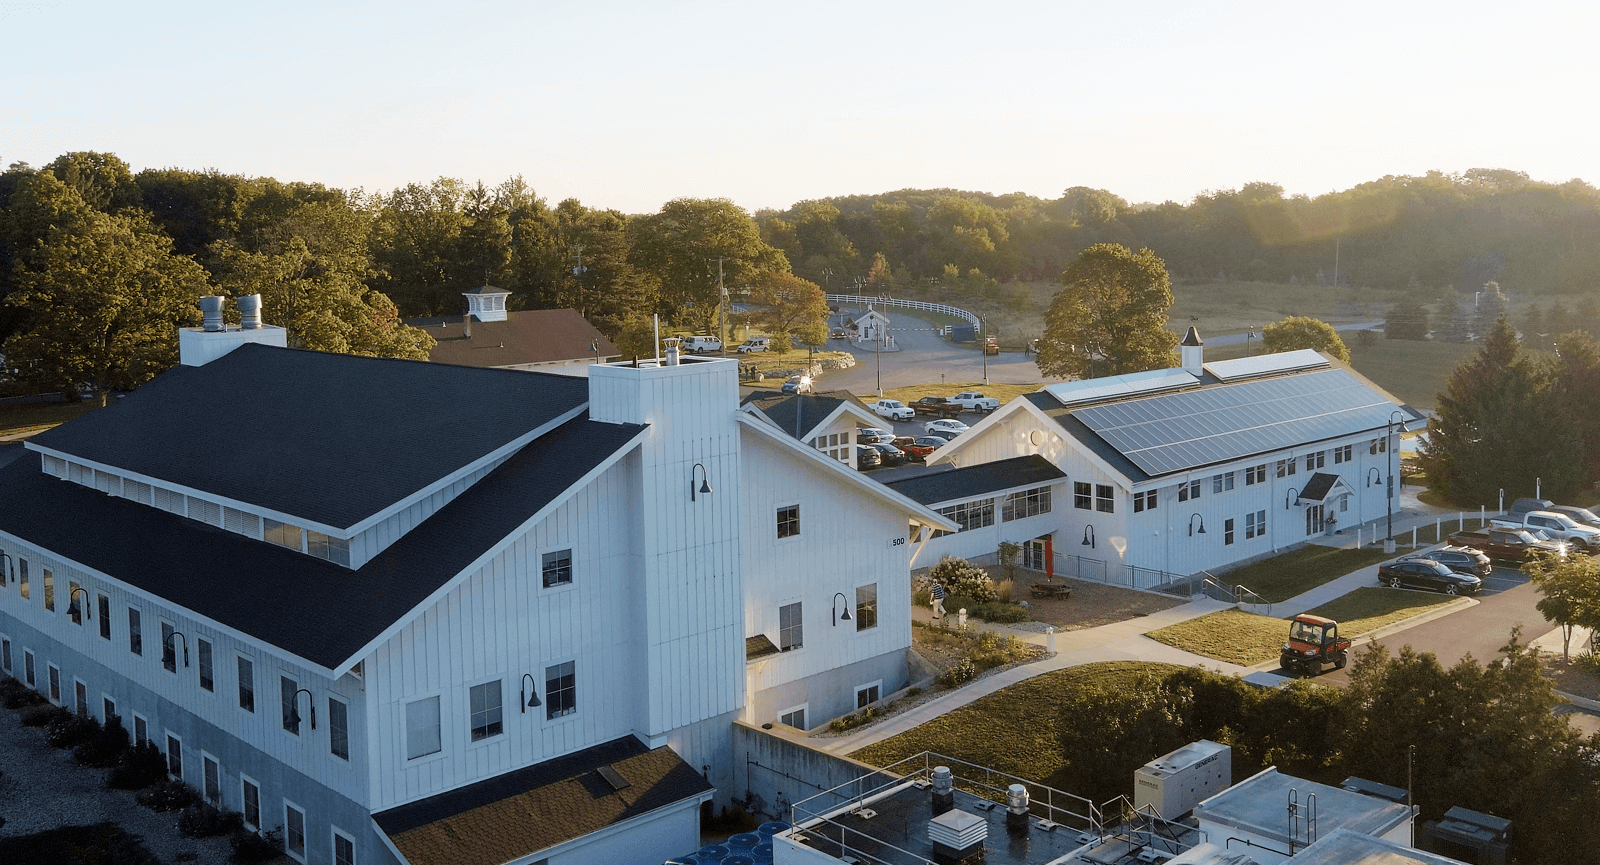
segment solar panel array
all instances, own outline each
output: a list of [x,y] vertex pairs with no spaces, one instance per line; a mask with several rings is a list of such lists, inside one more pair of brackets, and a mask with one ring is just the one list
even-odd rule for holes
[[1139,394],[1159,392],[1199,384],[1199,379],[1180,368],[1147,371],[1114,376],[1059,383],[1049,385],[1044,389],[1063,405],[1071,405]]
[[1275,353],[1215,362],[1204,364],[1203,368],[1221,381],[1226,382],[1272,374],[1330,366],[1328,360],[1312,348]]
[[1345,370],[1335,369],[1220,386],[1079,409],[1072,414],[1149,475],[1155,476],[1335,437],[1384,427],[1397,406]]

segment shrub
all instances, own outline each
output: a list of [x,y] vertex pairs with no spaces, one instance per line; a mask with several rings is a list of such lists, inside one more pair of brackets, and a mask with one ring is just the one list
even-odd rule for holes
[[942,686],[948,688],[955,688],[973,679],[977,674],[978,670],[972,661],[968,659],[963,659],[936,677],[938,682]]
[[144,788],[156,783],[165,777],[167,769],[165,756],[150,742],[145,742],[124,751],[116,766],[107,776],[107,785],[114,789],[135,790]]
[[1014,591],[1014,582],[1011,578],[999,581],[995,584],[996,600],[1001,603],[1007,604],[1011,604],[1015,602]]
[[229,838],[232,850],[231,861],[238,863],[265,862],[279,857],[284,851],[281,829],[274,829],[261,833],[243,831],[237,832]]
[[1009,602],[991,602],[978,604],[969,609],[969,614],[979,617],[990,623],[1005,624],[1020,622],[1028,619],[1028,612],[1020,606]]
[[52,747],[71,749],[91,740],[101,732],[101,726],[97,720],[88,716],[65,712],[65,716],[56,718],[47,728],[47,741]]
[[1018,561],[1022,552],[1022,545],[1011,541],[1003,541],[998,544],[997,559],[1004,571],[1007,581],[1013,580],[1017,577]]
[[36,727],[47,727],[71,715],[66,709],[46,703],[40,703],[26,707],[21,713],[19,719],[23,726]]
[[43,704],[47,702],[43,695],[20,684],[16,688],[5,690],[3,697],[3,704],[5,708],[15,710]]
[[[946,555],[929,572],[928,577],[944,586],[949,595],[961,597],[980,602],[995,601],[996,595],[994,585],[988,574],[981,568],[972,565],[963,559]],[[946,610],[955,609],[948,598],[945,603]]]
[[180,815],[178,822],[179,832],[190,837],[211,837],[236,832],[243,829],[242,815],[234,811],[222,809],[208,802],[200,802],[187,806]]
[[129,747],[129,735],[122,725],[120,717],[113,715],[95,736],[79,745],[73,751],[74,758],[81,764],[96,767],[104,767],[114,765]]
[[917,606],[931,608],[932,604],[931,590],[927,588],[919,588],[912,591],[912,603]]
[[165,812],[183,809],[199,801],[199,797],[194,789],[180,780],[168,779],[136,794],[136,801],[154,811]]

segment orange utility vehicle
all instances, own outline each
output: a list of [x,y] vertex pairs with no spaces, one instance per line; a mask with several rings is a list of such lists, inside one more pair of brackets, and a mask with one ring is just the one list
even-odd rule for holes
[[1338,636],[1338,622],[1315,615],[1301,614],[1291,619],[1289,639],[1282,648],[1280,656],[1281,668],[1288,673],[1298,675],[1317,675],[1329,669],[1340,669],[1346,666],[1351,641]]

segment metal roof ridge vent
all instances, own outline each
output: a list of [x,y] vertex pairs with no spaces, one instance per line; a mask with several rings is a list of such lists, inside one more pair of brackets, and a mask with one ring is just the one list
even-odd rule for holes
[[987,836],[988,825],[985,819],[959,809],[953,809],[931,819],[928,828],[928,836],[933,846],[936,860],[962,861],[980,851]]
[[261,294],[252,294],[239,297],[235,299],[235,304],[241,314],[241,328],[245,330],[256,330],[262,328],[261,305]]
[[220,332],[225,330],[223,315],[223,309],[226,297],[218,295],[202,296],[199,301],[203,316],[203,330],[207,332]]

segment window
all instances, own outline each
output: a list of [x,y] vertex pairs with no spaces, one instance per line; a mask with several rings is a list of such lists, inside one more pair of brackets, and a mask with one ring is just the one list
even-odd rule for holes
[[180,740],[169,732],[167,736],[167,758],[169,775],[181,781],[183,777],[182,768],[182,745]]
[[0,638],[0,668],[2,668],[8,673],[12,672],[12,652],[11,641],[8,639]]
[[1278,460],[1276,466],[1276,477],[1281,478],[1296,475],[1296,468],[1297,458],[1292,457],[1284,460]]
[[806,707],[802,706],[791,710],[780,715],[778,722],[799,730],[806,730]]
[[238,704],[241,709],[253,713],[255,709],[253,668],[253,661],[249,658],[240,655],[237,659],[238,681]]
[[1074,507],[1080,509],[1091,510],[1091,484],[1084,482],[1074,482]]
[[1250,539],[1257,537],[1264,536],[1266,532],[1266,510],[1260,510],[1253,513],[1246,513],[1245,538]]
[[777,537],[781,539],[800,535],[799,504],[778,508],[776,516]]
[[292,857],[300,861],[305,861],[305,812],[285,801],[285,830],[284,841],[286,852]]
[[145,718],[135,715],[134,718],[134,744],[136,745],[150,741],[148,731],[148,723]]
[[477,742],[503,733],[502,698],[502,681],[494,681],[472,686],[469,692],[471,741]]
[[177,667],[177,652],[178,648],[177,641],[173,639],[176,630],[171,624],[163,621],[160,625],[160,631],[162,639],[162,660],[163,666],[168,672],[176,673]]
[[129,607],[128,612],[129,634],[129,649],[132,654],[142,655],[142,644],[141,613],[137,608]]
[[440,697],[435,696],[406,704],[407,738],[407,759],[414,759],[437,753],[442,749],[440,727]]
[[1369,442],[1369,454],[1387,453],[1387,436],[1383,439],[1374,439]]
[[241,789],[242,815],[243,821],[247,828],[254,830],[260,830],[260,790],[259,785],[247,777],[241,775]]
[[856,700],[856,708],[860,709],[877,702],[880,697],[881,682],[876,682],[866,686],[856,688],[855,692]]
[[48,675],[48,695],[51,702],[59,705],[61,701],[60,674],[59,669],[53,665],[47,665]]
[[329,697],[328,704],[329,746],[331,754],[345,760],[349,760],[348,706],[345,702]]
[[1352,445],[1345,445],[1333,449],[1335,465],[1353,461],[1352,454]]
[[779,620],[780,638],[779,645],[780,651],[786,652],[803,647],[803,628],[802,605],[798,603],[781,606],[779,612]]
[[334,865],[354,865],[355,859],[353,840],[336,829],[333,829],[333,859]]
[[281,722],[283,730],[299,736],[300,728],[300,720],[297,709],[298,702],[297,697],[299,686],[297,681],[285,676],[280,676],[281,716]]
[[83,592],[85,602],[81,606],[78,601],[78,594],[82,591],[82,587],[75,581],[69,580],[69,593],[68,614],[71,621],[75,624],[82,626],[84,607],[87,603],[88,597],[87,593]]
[[115,701],[108,697],[103,697],[103,711],[102,724],[109,724],[112,718],[117,717]]
[[858,632],[877,627],[877,594],[876,583],[865,586],[857,587],[855,591],[856,599],[856,628]]
[[1225,491],[1229,491],[1234,489],[1234,472],[1226,472],[1212,477],[1212,486],[1213,494],[1219,494]]
[[1231,545],[1234,543],[1235,519],[1229,518],[1224,521],[1224,545]]
[[[957,532],[986,527],[994,525],[994,499],[990,498],[972,502],[968,502],[937,509],[938,514],[949,518],[959,526]],[[931,537],[937,538],[952,533],[936,530]]]
[[1265,482],[1266,478],[1266,464],[1261,464],[1256,466],[1245,469],[1245,478],[1247,486]]
[[547,720],[575,713],[576,712],[575,662],[569,661],[546,668],[546,690]]
[[99,634],[101,638],[109,641],[111,637],[110,604],[110,599],[102,594],[97,597],[97,611],[99,618]]
[[1002,514],[1002,521],[1006,522],[1051,512],[1051,489],[1048,485],[1036,488],[1009,494],[1003,499]]
[[24,651],[25,683],[31,687],[36,687],[35,665],[35,661],[33,653],[29,651]]
[[1306,456],[1306,468],[1308,471],[1325,467],[1326,452],[1315,452]]
[[542,554],[542,570],[543,588],[549,588],[565,585],[571,585],[572,577],[571,549]]
[[21,598],[26,600],[31,598],[30,589],[29,564],[27,560],[18,558],[19,572],[19,593]]
[[270,518],[263,518],[263,540],[297,551],[302,551],[302,531],[300,527],[283,523]]
[[206,800],[214,805],[219,805],[221,800],[220,779],[220,767],[215,759],[203,753],[203,794]]
[[1148,509],[1153,511],[1157,506],[1157,490],[1150,490],[1143,492],[1135,492],[1133,495],[1133,511],[1137,513]]
[[75,710],[78,715],[87,717],[89,713],[89,707],[86,683],[74,679]]
[[211,643],[204,639],[197,639],[197,654],[200,686],[207,691],[214,691],[213,647]]
[[43,596],[45,609],[53,612],[55,609],[54,588],[53,575],[52,571],[48,569],[42,569],[44,594]]
[[1110,513],[1114,512],[1113,487],[1109,485],[1097,485],[1095,487],[1096,497],[1095,510],[1099,512]]
[[311,555],[346,567],[350,566],[349,539],[336,538],[311,530],[306,530],[307,552]]
[[1195,480],[1178,484],[1178,501],[1182,502],[1200,498],[1200,481]]

